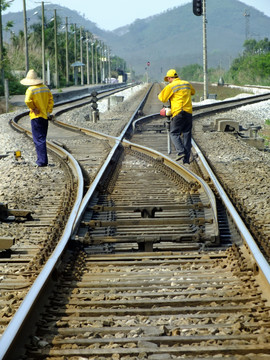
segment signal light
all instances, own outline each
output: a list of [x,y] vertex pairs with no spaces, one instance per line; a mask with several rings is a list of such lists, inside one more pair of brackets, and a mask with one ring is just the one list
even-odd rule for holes
[[99,113],[97,101],[98,101],[97,97],[98,93],[95,91],[94,90],[91,94],[92,97],[91,102],[91,118],[94,123],[96,123],[99,119]]
[[93,110],[97,110],[98,106],[97,102],[98,98],[97,100],[97,95],[98,95],[96,91],[93,91],[91,94],[92,97],[91,102],[91,106]]
[[199,16],[201,16],[203,12],[203,8],[202,3],[203,0],[193,0],[193,11],[194,15]]

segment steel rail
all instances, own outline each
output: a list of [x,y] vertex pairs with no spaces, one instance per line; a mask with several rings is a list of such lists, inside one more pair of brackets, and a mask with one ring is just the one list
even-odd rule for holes
[[[84,183],[82,171],[78,163],[72,155],[62,148],[48,141],[47,140],[48,147],[68,162],[70,167],[72,170],[76,180],[77,186],[77,190],[76,199],[67,222],[63,233],[56,247],[52,253],[38,276],[29,290],[26,296],[7,327],[0,340],[0,360],[4,359],[19,332],[22,327],[27,316],[31,310],[44,287],[48,279],[51,275],[61,256],[71,236],[75,219],[83,197],[83,193]],[[24,129],[16,123],[22,116],[22,113],[14,118],[12,125],[18,130],[23,131],[29,136],[31,136],[31,131]]]
[[91,89],[91,93],[89,94],[79,96],[75,96],[71,99],[62,101],[57,101],[59,102],[55,103],[54,108],[68,104],[73,103],[77,102],[75,101],[88,100],[84,102],[79,104],[75,104],[65,109],[63,109],[54,114],[56,115],[54,116],[58,116],[66,112],[92,103],[92,92],[96,91],[98,96],[100,97],[96,100],[98,101],[117,93],[125,90],[131,87],[136,86],[136,84],[131,84],[133,85],[119,87],[115,88],[107,88],[103,90],[99,90],[95,88]]
[[270,92],[263,93],[265,94],[251,95],[246,97],[227,100],[223,100],[207,104],[198,105],[194,104],[193,109],[194,111],[199,110],[203,110],[212,107],[216,109],[213,111],[217,111],[219,107],[224,110],[224,107],[228,105],[225,109],[232,108],[233,108],[246,105],[255,103],[257,102],[266,101],[270,99]]
[[222,201],[225,205],[231,216],[233,221],[235,224],[242,238],[249,248],[254,257],[255,260],[258,267],[261,271],[269,285],[270,283],[270,266],[264,257],[252,236],[241,218],[234,207],[226,193],[219,182],[198,146],[192,138],[192,144],[202,163],[209,175],[211,180],[212,181],[220,196]]
[[[88,202],[96,188],[98,183],[117,150],[121,145],[122,141],[126,146],[135,147],[141,150],[154,153],[157,156],[161,156],[169,163],[173,164],[179,168],[180,166],[163,154],[153,150],[134,144],[123,139],[126,133],[132,124],[139,110],[143,105],[150,91],[150,89],[145,98],[137,108],[119,137],[114,139],[115,144],[102,167],[93,182],[84,198],[76,201],[60,241],[45,265],[43,269],[30,289],[28,293],[0,340],[0,359],[4,359],[14,340],[24,322],[27,315],[35,303],[37,297],[44,286],[60,258],[70,238],[77,226]],[[198,150],[198,155],[204,165],[209,171],[212,181],[216,186],[219,193],[226,201],[231,216],[236,217],[236,225],[241,224],[240,232],[254,255],[259,267],[269,283],[270,280],[270,267],[266,262],[250,234],[239,216],[236,212],[211,170],[207,165],[199,149]],[[74,158],[63,149],[56,145],[48,142],[48,144],[68,158],[75,168],[79,166]],[[185,168],[186,177],[193,176],[193,172]],[[78,188],[79,197],[82,197],[82,183]],[[204,187],[208,188],[208,185],[200,179]],[[197,145],[193,142],[193,147],[197,150]],[[160,114],[152,114],[151,117],[159,115]],[[24,130],[27,134],[29,132]],[[107,138],[113,138],[109,136]]]
[[207,195],[210,202],[211,207],[210,207],[213,211],[213,218],[215,222],[214,227],[215,225],[215,236],[217,237],[219,232],[218,227],[218,220],[216,202],[215,197],[212,191],[207,183],[200,177],[191,171],[162,153],[147,147],[133,143],[127,140],[122,140],[123,145],[135,150],[142,152],[154,158],[162,158],[165,165],[172,169],[183,177],[188,182],[196,180]]
[[[152,87],[150,87],[147,92],[144,98],[140,103],[133,113],[129,120],[127,124],[118,137],[113,137],[109,135],[106,135],[102,133],[94,132],[98,135],[103,137],[104,136],[108,139],[114,140],[115,143],[103,165],[100,169],[94,180],[90,186],[81,203],[81,205],[76,218],[74,226],[74,233],[78,227],[84,212],[90,199],[93,195],[96,189],[99,182],[103,176],[107,167],[121,145],[121,142],[132,123],[137,115],[138,111],[142,108],[150,92]],[[85,132],[90,132],[95,133],[90,130],[84,129]]]
[[[251,234],[229,199],[227,195],[219,182],[211,169],[202,153],[197,145],[192,138],[192,144],[201,161],[209,175],[219,194],[221,198],[228,210],[236,226],[240,233],[243,240],[248,246],[253,255],[257,265],[267,282],[270,284],[270,266],[264,257]],[[251,97],[246,97],[248,98],[235,99],[217,103],[203,105],[203,108],[207,109],[208,108],[220,106],[225,103],[227,104],[232,103],[234,107],[243,105],[243,100],[248,101]],[[133,123],[133,130],[135,130],[137,124],[141,122],[161,116],[158,112],[138,119]],[[270,93],[266,93],[268,94],[257,95],[252,98],[252,103],[259,101],[265,101],[265,96],[270,97]],[[194,118],[201,116],[201,114],[194,114],[193,117]],[[195,108],[195,109],[199,110],[199,107]],[[203,115],[207,115],[206,111]],[[213,110],[216,111],[217,109]]]
[[[10,351],[11,347],[14,342],[28,315],[32,308],[35,304],[39,295],[47,282],[64,251],[69,240],[74,232],[76,225],[79,221],[88,202],[88,201],[105,171],[107,167],[120,145],[122,138],[139,110],[143,105],[150,91],[150,89],[133,114],[128,124],[123,131],[119,138],[115,139],[116,142],[103,165],[98,173],[84,198],[83,197],[83,176],[79,165],[72,155],[60,147],[48,141],[47,142],[49,147],[66,157],[69,161],[78,171],[78,187],[76,200],[63,233],[58,244],[42,270],[28,292],[22,303],[7,327],[0,340],[0,360],[4,359]],[[29,112],[27,111],[17,116],[11,121],[11,125],[18,130],[24,132],[29,136],[32,137],[31,131],[24,128],[17,124],[20,118],[26,116]]]
[[[223,111],[224,109],[223,105],[228,105],[228,106],[225,110],[226,110],[230,109],[229,105],[231,105],[231,108],[239,107],[257,102],[265,101],[270,100],[270,91],[269,93],[261,94],[247,97],[239,99],[224,100],[213,103],[206,104],[202,105],[193,105],[193,119],[196,119],[196,117],[209,114],[213,111],[215,112],[221,110],[219,111]],[[152,118],[153,119],[161,116],[160,115],[159,113],[155,113],[140,118],[133,122],[132,127],[133,125],[133,130],[135,130],[137,124],[144,121]],[[210,112],[203,112],[201,115],[200,113],[196,114],[196,112],[200,110],[204,110],[205,109],[209,111]],[[208,110],[212,108],[214,109],[210,110]]]

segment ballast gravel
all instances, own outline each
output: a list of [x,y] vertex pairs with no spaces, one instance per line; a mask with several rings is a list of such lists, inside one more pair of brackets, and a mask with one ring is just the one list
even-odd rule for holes
[[[243,205],[251,218],[257,214],[264,217],[257,219],[259,223],[264,222],[269,223],[270,215],[269,201],[270,197],[270,185],[269,181],[270,165],[270,153],[260,151],[237,138],[227,133],[203,131],[201,126],[206,125],[213,121],[213,117],[206,117],[198,122],[194,121],[194,128],[193,135],[195,140],[207,155],[221,178],[242,199]],[[28,138],[12,129],[9,124],[9,119],[27,109],[23,108],[14,112],[0,115],[0,170],[1,174],[0,191],[0,202],[8,204],[10,208],[19,208],[28,202],[30,198],[34,199],[42,193],[41,180],[54,181],[61,173],[61,169],[48,167],[40,169],[35,167],[36,155],[32,139]],[[146,85],[145,83],[116,94],[123,97],[124,101],[113,106],[108,111],[108,100],[99,101],[100,120],[95,123],[85,120],[91,109],[86,106],[74,111],[64,117],[66,122],[99,131],[114,136],[118,136],[137,106],[134,99],[142,98]],[[216,118],[225,116],[239,122],[243,127],[247,127],[251,124],[264,128],[266,119],[270,119],[270,100],[250,105],[221,114],[216,114]],[[21,151],[22,159],[16,160],[14,153],[17,149]],[[49,153],[49,163],[53,161]]]
[[114,102],[108,103],[108,99],[104,99],[98,102],[99,116],[99,120],[95,123],[92,121],[85,119],[90,119],[91,106],[87,105],[82,108],[77,109],[59,116],[59,120],[69,124],[71,124],[107,134],[113,136],[119,136],[121,132],[124,128],[127,122],[133,114],[138,106],[139,102],[137,101],[142,101],[145,93],[145,89],[150,85],[145,84],[141,84],[119,92],[115,95],[115,99],[123,99],[123,102]]
[[208,130],[204,130],[210,124],[219,118],[227,118],[237,121],[243,128],[247,128],[251,125],[256,126],[260,126],[262,132],[267,127],[266,122],[270,117],[270,101],[258,102],[260,103],[245,106],[209,117],[205,117],[194,122],[193,135],[194,140],[198,144],[202,151],[208,158],[212,168],[217,175],[225,190],[234,201],[238,203],[237,207],[240,214],[249,228],[266,257],[270,262],[269,241],[270,205],[270,185],[269,181],[270,165],[270,153],[269,148],[265,147],[265,151],[259,150],[254,146],[250,146],[242,137],[229,133]]

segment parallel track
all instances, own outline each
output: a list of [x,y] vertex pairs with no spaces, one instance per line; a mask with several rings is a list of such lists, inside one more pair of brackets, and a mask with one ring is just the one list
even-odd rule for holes
[[[109,167],[99,179],[99,184],[90,184],[88,192],[89,202],[81,207],[70,246],[64,257],[63,263],[58,269],[58,276],[44,314],[38,325],[36,336],[28,346],[27,358],[76,358],[100,359],[107,358],[124,359],[147,358],[152,359],[191,358],[225,358],[234,359],[246,354],[254,359],[269,353],[269,310],[257,285],[254,270],[258,268],[249,256],[246,245],[239,246],[221,243],[217,226],[217,211],[212,199],[213,195],[205,182],[177,165],[166,156],[124,140],[121,146],[121,135],[109,155]],[[231,235],[231,242],[239,244],[243,239]]]

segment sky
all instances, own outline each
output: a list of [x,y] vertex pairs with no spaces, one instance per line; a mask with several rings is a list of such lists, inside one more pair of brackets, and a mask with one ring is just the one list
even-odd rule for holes
[[[84,0],[51,0],[53,1],[44,0],[44,6],[46,10],[46,4],[57,4],[78,12],[89,20],[95,23],[100,29],[112,31],[119,27],[130,24],[137,19],[143,19],[160,13],[172,8],[193,2],[190,0],[136,0],[102,0],[98,1]],[[268,16],[270,16],[270,0],[241,0],[241,2],[254,7]],[[23,0],[13,0],[12,5],[3,13],[23,11]],[[35,0],[26,0],[26,10],[29,10],[41,5],[41,1]]]

